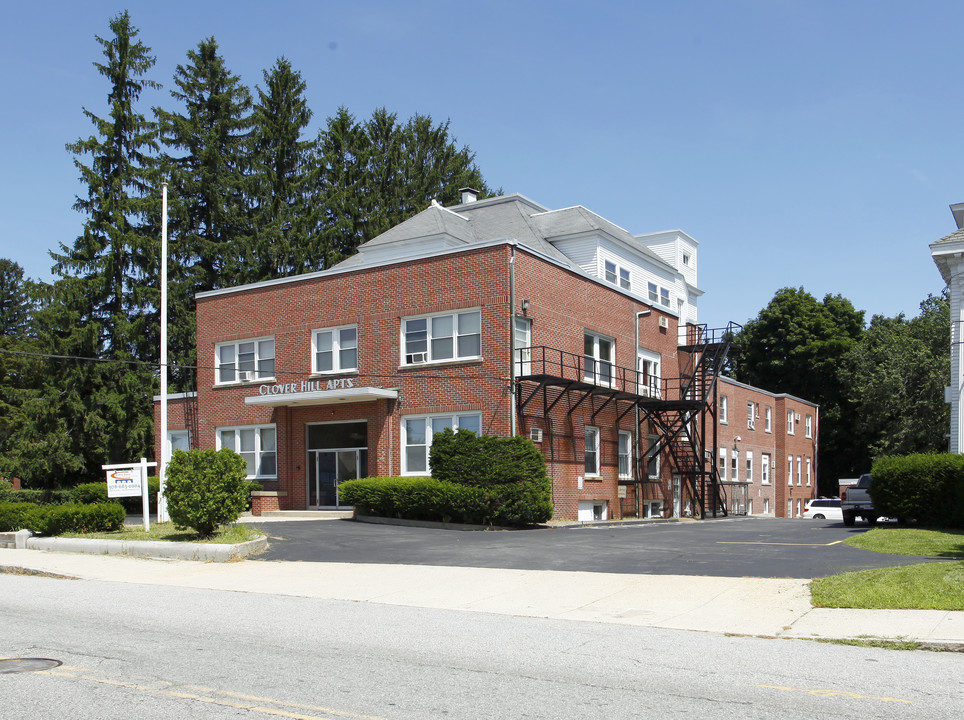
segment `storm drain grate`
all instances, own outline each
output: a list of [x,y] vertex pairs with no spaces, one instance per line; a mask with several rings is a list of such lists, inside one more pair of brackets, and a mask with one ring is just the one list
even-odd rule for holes
[[12,659],[0,659],[0,674],[41,671],[51,669],[62,665],[62,661],[44,658],[16,658]]

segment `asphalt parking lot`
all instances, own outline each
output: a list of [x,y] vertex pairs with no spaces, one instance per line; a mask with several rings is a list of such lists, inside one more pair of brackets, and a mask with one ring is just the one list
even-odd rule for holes
[[459,531],[444,529],[371,524],[346,520],[266,523],[261,526],[269,538],[269,548],[256,559],[263,562],[278,561],[369,563],[669,575],[782,578],[816,578],[850,571],[936,561],[940,559],[887,555],[853,548],[842,541],[868,529],[865,525],[848,528],[839,522],[753,518],[749,517],[691,522],[668,522],[597,526],[589,525],[560,528],[513,531]]

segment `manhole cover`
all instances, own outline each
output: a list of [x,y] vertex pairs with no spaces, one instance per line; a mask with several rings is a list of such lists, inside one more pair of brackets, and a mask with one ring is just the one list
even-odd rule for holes
[[51,669],[62,665],[62,661],[52,659],[40,658],[16,658],[14,659],[0,659],[0,674],[39,671]]

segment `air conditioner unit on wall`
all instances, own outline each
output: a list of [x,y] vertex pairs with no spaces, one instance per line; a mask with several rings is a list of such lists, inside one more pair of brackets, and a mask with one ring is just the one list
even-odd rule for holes
[[796,413],[795,416],[795,421],[798,422],[801,420],[801,417],[799,413]]
[[539,428],[531,428],[529,433],[531,441],[535,443],[541,443],[543,440],[543,429]]
[[238,371],[238,377],[240,382],[246,382],[252,380],[252,375],[251,371]]
[[658,320],[658,324],[660,328],[664,329],[668,329],[669,324],[667,318],[661,315]]
[[424,352],[420,353],[415,353],[406,355],[406,359],[407,363],[412,364],[422,363],[426,362],[427,358],[427,353]]

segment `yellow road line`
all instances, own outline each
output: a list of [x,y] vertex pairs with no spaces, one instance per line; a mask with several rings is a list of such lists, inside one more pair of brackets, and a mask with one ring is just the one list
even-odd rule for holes
[[[378,716],[366,715],[317,706],[289,702],[196,686],[180,686],[180,689],[171,682],[159,680],[154,686],[140,683],[121,681],[94,675],[87,669],[62,666],[54,670],[41,671],[47,674],[76,679],[164,696],[234,708],[297,720],[337,720],[337,718],[348,718],[352,720],[386,720]],[[189,689],[196,692],[184,692]],[[266,707],[272,705],[277,707]],[[308,712],[313,714],[302,714]]]
[[888,697],[878,697],[861,695],[853,692],[827,689],[807,689],[782,686],[764,685],[756,685],[760,688],[779,690],[789,692],[797,692],[819,697],[844,697],[844,698],[873,700],[883,702],[890,702],[912,704],[910,700]]

